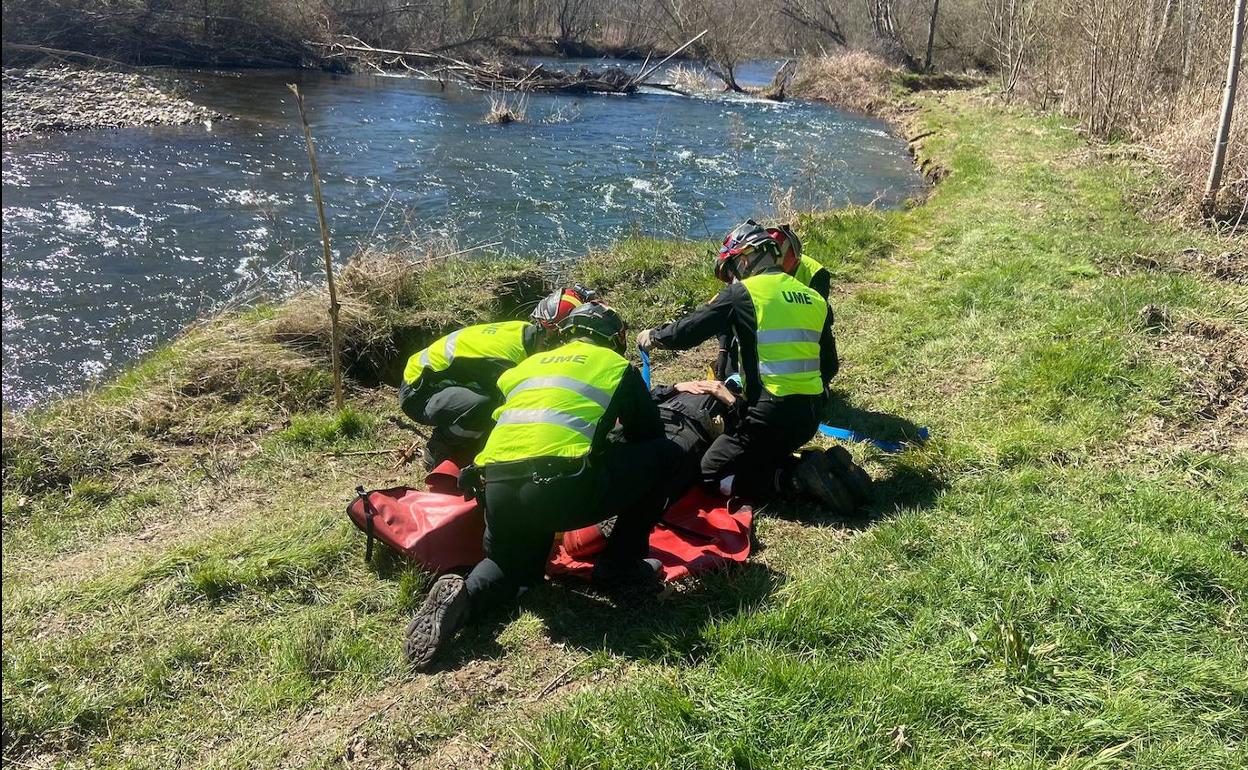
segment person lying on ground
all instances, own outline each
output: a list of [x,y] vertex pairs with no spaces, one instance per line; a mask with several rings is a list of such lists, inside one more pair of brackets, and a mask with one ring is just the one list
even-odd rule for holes
[[715,380],[681,382],[671,385],[656,385],[650,392],[658,407],[666,435],[681,449],[680,458],[670,473],[666,495],[669,504],[681,498],[701,480],[701,462],[706,451],[718,436],[735,431],[740,422],[742,401],[730,386]]
[[616,312],[603,304],[583,303],[559,323],[561,346],[525,359],[500,377],[498,385],[506,399],[493,415],[496,424],[474,464],[484,487],[485,520],[484,557],[466,578],[451,573],[438,578],[406,632],[405,655],[418,668],[426,667],[469,618],[514,601],[521,588],[541,585],[555,533],[586,527],[614,514],[617,521],[592,574],[593,583],[607,589],[642,586],[658,590],[658,561],[646,559],[650,533],[664,512],[668,478],[681,450],[665,436],[658,409],[638,372],[625,360],[625,324]]
[[726,495],[761,501],[783,493],[807,493],[830,507],[842,508],[847,505],[844,487],[836,481],[829,460],[821,453],[807,453],[800,461],[792,454],[814,436],[825,408],[827,384],[839,370],[830,308],[822,297],[780,268],[778,245],[765,229],[750,221],[736,227],[726,240],[717,260],[716,275],[728,284],[715,298],[679,321],[639,333],[637,341],[640,348],[687,350],[710,338],[732,332],[739,343],[745,412],[738,429],[714,440],[701,462],[702,482]]
[[[802,243],[789,224],[780,224],[765,228],[767,233],[777,245],[781,270],[791,275],[816,292],[827,302],[829,296],[831,277],[830,272],[818,261],[802,253]],[[738,373],[739,357],[734,333],[730,332],[719,337],[719,350],[714,370],[717,380],[726,381],[733,375]],[[751,219],[744,224],[757,224]]]
[[500,375],[532,354],[549,347],[554,337],[558,322],[572,310],[594,297],[594,292],[578,285],[554,291],[539,303],[528,321],[508,321],[467,326],[443,337],[411,356],[407,363],[399,393],[400,407],[405,414],[417,423],[431,426],[433,430],[424,452],[424,463],[429,470],[448,458],[461,468],[468,465],[484,444],[493,422],[490,416],[503,400],[496,383]]

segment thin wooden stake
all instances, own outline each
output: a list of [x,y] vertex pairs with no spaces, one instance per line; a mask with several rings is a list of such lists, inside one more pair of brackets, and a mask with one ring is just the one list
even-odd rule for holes
[[334,382],[336,410],[341,413],[344,409],[344,401],[340,353],[339,304],[337,298],[327,220],[325,215],[319,171],[311,128],[307,119],[302,95],[297,85],[292,83],[287,85],[294,95],[302,124],[311,168],[314,200],[316,205],[323,248],[324,265],[330,301],[328,310],[331,324],[331,358]]
[[1206,214],[1211,214],[1220,186],[1232,119],[1232,113],[1240,66],[1245,20],[1245,0],[1238,0],[1233,17],[1230,55],[1221,111],[1221,117],[1215,142],[1203,204]]

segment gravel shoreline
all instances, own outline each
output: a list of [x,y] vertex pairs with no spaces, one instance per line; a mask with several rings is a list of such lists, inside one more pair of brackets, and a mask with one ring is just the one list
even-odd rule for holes
[[227,116],[176,95],[154,78],[137,74],[59,66],[27,69],[7,68],[3,70],[3,136],[8,139],[42,132],[152,125],[182,125],[222,119]]

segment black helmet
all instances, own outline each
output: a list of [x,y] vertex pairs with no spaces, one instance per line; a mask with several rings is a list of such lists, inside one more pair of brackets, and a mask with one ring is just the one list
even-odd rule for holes
[[743,279],[761,270],[776,265],[780,252],[779,246],[770,233],[751,218],[732,230],[725,239],[718,254],[715,267],[715,276],[725,282],[729,282],[734,278]]
[[625,336],[626,324],[616,311],[607,305],[597,302],[589,302],[576,307],[561,320],[558,325],[559,332],[565,340],[583,336],[589,338],[597,344],[604,345],[622,353],[626,348]]
[[568,287],[560,288],[543,298],[534,309],[530,317],[532,321],[549,331],[555,331],[559,323],[567,314],[580,305],[595,299],[596,293],[592,290],[578,284],[574,284]]

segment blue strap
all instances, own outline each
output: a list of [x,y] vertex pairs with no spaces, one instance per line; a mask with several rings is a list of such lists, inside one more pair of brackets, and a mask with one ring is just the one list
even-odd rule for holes
[[[908,445],[904,442],[889,441],[874,438],[850,429],[831,426],[826,424],[819,425],[819,431],[825,435],[842,440],[850,441],[869,442],[873,444],[884,452],[893,453],[901,451]],[[917,434],[917,444],[926,443],[929,437],[928,427],[919,427]]]
[[645,384],[648,389],[651,387],[651,368],[649,356],[646,350],[639,348],[639,350],[642,366],[641,375]]

